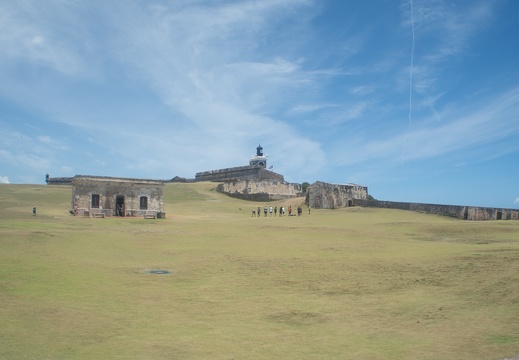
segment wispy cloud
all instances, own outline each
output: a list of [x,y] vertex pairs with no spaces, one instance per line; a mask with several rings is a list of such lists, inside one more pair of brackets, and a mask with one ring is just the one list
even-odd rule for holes
[[[326,14],[342,24],[363,11],[370,12],[354,26],[334,27],[322,26],[329,3],[307,0],[141,2],[132,0],[125,2],[51,0],[47,1],[0,2],[0,84],[0,98],[28,111],[20,116],[37,119],[24,128],[7,134],[4,124],[14,123],[13,119],[0,119],[0,156],[4,162],[36,171],[58,169],[69,172],[119,172],[150,174],[154,177],[193,176],[197,171],[244,164],[259,142],[270,155],[269,162],[288,178],[315,179],[322,168],[331,173],[346,173],[352,165],[391,166],[398,163],[437,158],[466,150],[473,154],[494,141],[516,136],[519,129],[513,118],[518,109],[517,90],[492,89],[493,98],[453,86],[452,76],[471,49],[471,44],[493,16],[493,2],[481,1],[467,5],[442,0],[414,1],[414,20],[416,28],[416,51],[412,72],[413,125],[408,125],[410,25],[408,0],[401,1],[401,18],[377,14],[388,21],[381,31],[373,20],[376,8],[341,1],[332,5],[343,13]],[[509,151],[494,145],[493,156]],[[470,163],[469,155],[456,161]],[[395,10],[390,2],[380,6]]]
[[[519,126],[514,115],[519,109],[519,89],[514,89],[477,108],[471,106],[454,110],[446,110],[437,116],[442,120],[439,124],[436,118],[431,122],[403,133],[398,133],[385,139],[375,140],[369,140],[362,145],[355,143],[355,147],[346,152],[348,156],[338,156],[339,163],[345,165],[370,161],[376,159],[385,159],[395,162],[420,160],[439,156],[462,149],[466,149],[477,144],[486,144],[510,136],[517,136],[519,132]],[[351,156],[352,152],[356,156]]]
[[[441,88],[449,79],[442,78],[445,69],[450,60],[457,58],[470,51],[471,41],[488,25],[492,18],[492,4],[488,2],[478,2],[465,6],[461,4],[455,4],[442,0],[436,0],[427,2],[417,1],[413,2],[413,18],[414,32],[416,36],[415,42],[414,65],[412,71],[413,80],[412,91],[427,98],[433,98],[445,91]],[[409,1],[402,1],[401,6],[403,19],[402,23],[404,27],[411,29],[411,21]],[[415,107],[418,111],[421,107],[418,102]],[[409,72],[406,68],[403,73]]]
[[91,37],[88,29],[82,26],[81,18],[88,16],[89,9],[74,2],[51,1],[44,5],[28,1],[21,1],[16,3],[4,2],[0,5],[0,43],[3,49],[4,56],[22,59],[41,66],[45,66],[65,75],[71,75],[83,77],[92,74],[87,71],[91,67],[83,61],[86,54],[93,52]]
[[7,176],[0,176],[0,184],[9,184],[10,182]]
[[287,112],[291,115],[295,115],[303,113],[308,113],[316,111],[325,109],[341,107],[342,105],[338,104],[324,103],[320,104],[300,104],[295,106]]

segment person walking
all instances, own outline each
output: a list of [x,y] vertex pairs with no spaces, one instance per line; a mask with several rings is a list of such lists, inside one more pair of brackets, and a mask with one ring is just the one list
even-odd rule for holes
[[272,216],[273,211],[273,207],[271,205],[269,209],[270,216]]
[[277,216],[277,204],[274,208],[274,216]]
[[267,214],[268,210],[266,205],[264,208],[264,216],[267,217]]
[[257,217],[260,217],[261,212],[261,208],[259,206],[257,209]]

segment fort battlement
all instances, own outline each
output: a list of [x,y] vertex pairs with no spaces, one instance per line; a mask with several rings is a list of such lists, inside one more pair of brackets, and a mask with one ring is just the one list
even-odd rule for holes
[[304,195],[301,184],[289,183],[278,180],[239,180],[235,181],[229,181],[222,183],[217,186],[217,191],[239,199],[254,201],[269,201],[292,198],[305,196]]
[[[267,155],[263,155],[263,148],[259,144],[256,154],[252,156],[248,166],[241,166],[201,172],[196,173],[195,178],[187,179],[176,176],[170,180],[152,180],[95,176],[84,176],[52,178],[47,174],[46,181],[48,185],[81,185],[82,189],[87,189],[90,195],[97,191],[96,197],[105,202],[105,209],[113,207],[112,202],[122,199],[123,192],[128,200],[124,204],[134,208],[137,200],[156,209],[162,213],[162,194],[156,191],[162,191],[163,184],[169,182],[200,182],[205,181],[218,182],[217,191],[240,199],[255,201],[269,201],[306,196],[305,200],[309,207],[319,209],[331,209],[355,206],[385,208],[406,210],[446,216],[467,220],[519,220],[519,210],[511,209],[401,202],[370,200],[367,186],[352,184],[335,184],[318,181],[308,187],[305,194],[302,190],[302,185],[298,184],[285,182],[283,175],[267,170]],[[92,202],[91,198],[78,198],[81,206],[85,208]],[[127,187],[141,189],[139,194],[127,191]],[[90,188],[92,183],[96,183],[95,188]],[[160,190],[149,190],[158,186]],[[74,191],[76,195],[85,195]],[[110,194],[101,196],[101,192]]]
[[477,221],[486,220],[519,220],[519,210],[515,209],[497,208],[451,205],[432,204],[386,201],[374,200],[354,199],[352,204],[358,206],[396,209],[427,213],[428,214],[434,214],[452,217],[465,220],[473,220]]
[[195,175],[195,181],[212,181],[217,182],[239,180],[273,180],[284,181],[284,176],[268,170],[267,170],[260,166],[243,166],[239,167],[236,167],[200,172]]
[[354,199],[367,199],[368,195],[368,189],[364,186],[353,184],[334,184],[317,181],[308,187],[306,197],[306,203],[313,208],[326,208],[331,209],[352,206]]

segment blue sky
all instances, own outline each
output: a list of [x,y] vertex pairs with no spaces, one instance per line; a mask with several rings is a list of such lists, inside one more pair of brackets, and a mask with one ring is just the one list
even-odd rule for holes
[[386,200],[519,208],[519,1],[388,0],[352,1],[299,0],[227,1],[210,0],[140,1],[19,0],[0,3],[0,183],[43,183],[46,172],[53,176],[94,175],[169,179],[175,176],[191,178],[199,171],[246,165],[260,143],[275,170],[291,182],[319,181],[364,184],[375,198]]

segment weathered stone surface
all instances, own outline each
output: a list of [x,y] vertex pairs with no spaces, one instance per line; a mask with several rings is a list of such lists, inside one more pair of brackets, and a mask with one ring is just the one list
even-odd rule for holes
[[48,186],[49,185],[71,185],[72,181],[75,178],[71,177],[61,177],[51,178],[49,174],[46,174],[46,178],[45,180]]
[[419,203],[385,201],[371,200],[372,201],[356,199],[353,201],[354,205],[367,207],[390,208],[394,209],[409,210],[431,214],[435,214],[452,217],[460,219],[481,221],[482,220],[519,220],[519,210],[513,209],[479,207],[452,205],[429,204]]
[[197,173],[195,176],[196,181],[211,181],[218,182],[223,181],[246,180],[273,180],[284,181],[284,176],[267,170],[259,166],[240,166],[242,167],[237,167],[201,172]]
[[268,201],[291,198],[303,196],[301,185],[277,180],[239,180],[235,181],[229,181],[222,183],[217,186],[217,191],[224,193],[230,196],[246,200],[257,201]]
[[[116,207],[118,197],[122,210],[121,216],[143,216],[152,213],[159,217],[165,217],[163,201],[163,192],[164,182],[155,180],[104,177],[82,176],[78,175],[72,179],[72,209],[79,211],[79,215],[87,215],[91,216],[94,213],[102,213],[108,216],[116,215]],[[140,204],[141,197],[146,198],[146,209],[141,209]],[[97,196],[99,200],[98,204],[92,204],[92,198],[93,194]]]
[[368,192],[367,187],[353,184],[342,185],[338,184],[333,184],[321,182],[318,181],[309,186],[307,190],[306,203],[313,208],[319,208],[330,209],[344,207],[353,206],[353,199],[367,199]]

